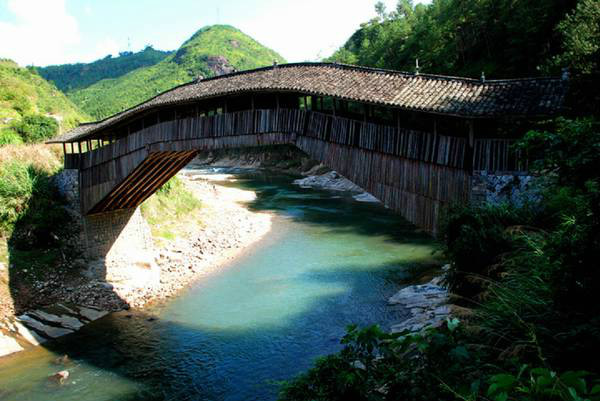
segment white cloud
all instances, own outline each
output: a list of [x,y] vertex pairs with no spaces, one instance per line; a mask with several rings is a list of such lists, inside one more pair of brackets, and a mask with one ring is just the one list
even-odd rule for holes
[[64,62],[71,48],[79,43],[81,39],[77,20],[66,11],[65,0],[9,0],[6,7],[14,16],[14,22],[0,21],[0,37],[3,41],[0,45],[0,57],[10,58],[22,65],[32,64],[45,65]]
[[110,54],[114,56],[118,54],[121,48],[117,42],[111,38],[105,36],[100,42],[96,44],[94,51],[86,57],[84,61],[93,61],[98,59],[103,58]]
[[[317,60],[329,56],[338,48],[359,28],[360,24],[376,16],[374,8],[376,0],[304,0],[299,2],[283,1],[275,1],[259,15],[240,23],[240,29],[249,34],[263,44],[277,51],[289,61],[304,61]],[[384,0],[388,11],[392,11],[395,7],[397,0]],[[417,0],[416,3],[427,2],[427,0]]]

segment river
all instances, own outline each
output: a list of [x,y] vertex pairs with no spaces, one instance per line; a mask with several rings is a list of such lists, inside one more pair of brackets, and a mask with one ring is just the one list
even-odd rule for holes
[[[380,205],[357,202],[348,194],[300,188],[291,184],[292,176],[250,170],[212,169],[213,173],[234,173],[236,181],[225,184],[255,191],[258,197],[248,207],[274,213],[272,230],[266,237],[228,265],[198,282],[170,301],[139,311],[132,310],[115,313],[88,325],[79,332],[62,338],[50,345],[19,353],[0,361],[0,400],[76,400],[80,401],[121,400],[275,400],[280,382],[290,378],[310,367],[316,357],[337,351],[346,326],[351,323],[366,325],[377,323],[386,328],[406,317],[407,312],[387,306],[386,300],[417,272],[432,265],[434,244],[428,236],[418,233],[403,219]],[[65,353],[70,357],[68,382],[61,386],[49,382],[46,377],[65,368],[54,361]]]

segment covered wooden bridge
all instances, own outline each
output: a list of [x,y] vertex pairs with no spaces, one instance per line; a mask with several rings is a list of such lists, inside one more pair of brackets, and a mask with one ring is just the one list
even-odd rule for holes
[[198,80],[167,91],[139,105],[101,121],[85,124],[50,142],[64,144],[66,169],[79,169],[81,210],[86,215],[136,207],[149,197],[200,151],[274,144],[293,144],[361,186],[415,224],[433,232],[437,230],[437,218],[442,207],[454,202],[469,202],[472,171],[484,170],[492,172],[526,170],[526,162],[511,151],[510,146],[530,125],[531,121],[556,114],[562,106],[568,82],[559,78],[541,78],[488,81],[410,73],[326,63],[299,63],[274,66]]

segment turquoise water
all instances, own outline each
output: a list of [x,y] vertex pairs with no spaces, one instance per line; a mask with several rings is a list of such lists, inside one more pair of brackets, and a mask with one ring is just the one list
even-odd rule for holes
[[[387,306],[386,301],[415,270],[422,270],[433,262],[433,242],[429,237],[418,233],[401,218],[379,205],[356,202],[347,194],[298,188],[290,184],[293,177],[245,170],[217,171],[234,173],[238,181],[226,184],[257,191],[257,199],[249,204],[250,209],[273,212],[273,228],[264,240],[224,268],[206,277],[171,301],[149,309],[116,313],[91,324],[78,333],[63,338],[55,344],[0,360],[0,400],[276,400],[279,381],[288,379],[310,367],[316,357],[337,351],[346,326],[351,323],[363,325],[377,323],[386,328],[406,317],[406,312]],[[45,378],[64,368],[53,361],[65,353],[71,358],[69,381],[63,386],[53,385]]]

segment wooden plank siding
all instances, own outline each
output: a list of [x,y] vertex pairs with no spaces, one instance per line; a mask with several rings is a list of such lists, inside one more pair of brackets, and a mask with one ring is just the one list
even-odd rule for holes
[[89,214],[129,208],[139,205],[193,158],[198,151],[205,150],[281,144],[294,144],[314,158],[333,168],[368,191],[415,224],[431,232],[436,233],[439,213],[444,206],[454,202],[467,203],[470,193],[470,177],[472,169],[513,170],[524,167],[509,151],[512,141],[501,139],[476,139],[472,150],[467,138],[413,130],[298,109],[265,109],[234,112],[207,116],[189,116],[144,127],[110,143],[85,153],[65,155],[65,168],[79,168],[82,212]]

